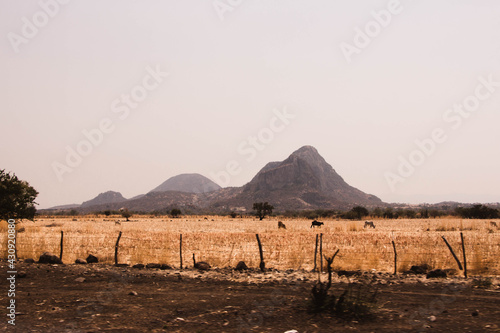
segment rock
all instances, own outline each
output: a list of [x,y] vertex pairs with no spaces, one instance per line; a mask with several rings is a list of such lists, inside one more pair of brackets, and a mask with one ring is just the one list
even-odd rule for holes
[[76,279],[75,278],[75,282],[82,283],[86,280],[85,279],[84,277],[80,277]]
[[160,268],[162,270],[169,270],[173,269],[170,265],[164,264],[162,264]]
[[205,270],[210,270],[211,268],[211,266],[206,262],[201,261],[203,262],[198,262],[194,264],[194,267],[198,269],[198,270],[207,271]]
[[152,263],[148,263],[146,266],[146,268],[151,269],[159,269],[161,268],[161,264]]
[[410,272],[411,271],[416,274],[427,274],[431,268],[428,264],[423,264],[421,265],[415,265],[410,268]]
[[17,273],[17,278],[25,278],[27,276],[26,272],[22,271],[21,271]]
[[133,265],[132,268],[138,269],[142,269],[146,266],[143,264],[135,264],[137,265]]
[[38,262],[40,263],[53,264],[63,264],[63,262],[55,255],[49,252],[44,252],[40,257]]
[[134,291],[132,291],[128,293],[128,295],[133,296],[138,296],[138,293]]
[[78,264],[83,265],[87,264],[87,261],[83,259],[79,258],[75,260],[75,264]]
[[476,310],[472,312],[472,316],[475,317],[479,316],[479,312],[480,311]]
[[427,279],[432,278],[446,278],[447,276],[446,272],[440,269],[436,269],[436,270],[431,271],[426,275]]
[[31,258],[27,258],[29,259],[25,259],[24,262],[24,263],[31,264],[35,263],[35,260]]
[[98,258],[95,256],[91,254],[90,253],[86,260],[87,263],[90,264],[94,263],[98,263]]
[[248,268],[245,262],[243,261],[239,261],[235,268],[235,270],[240,271],[244,270],[248,270]]
[[434,322],[435,322],[437,318],[436,317],[432,315],[432,316],[429,317],[429,321]]

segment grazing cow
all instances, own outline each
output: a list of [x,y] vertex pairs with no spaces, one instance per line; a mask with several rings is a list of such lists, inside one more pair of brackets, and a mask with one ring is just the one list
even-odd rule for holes
[[493,226],[497,228],[498,228],[498,227],[495,221],[490,221],[490,224],[493,228]]
[[284,223],[280,221],[278,221],[278,229],[282,229],[280,228],[286,229],[286,227]]
[[315,220],[314,221],[313,220],[310,228],[315,227],[320,227],[325,223]]
[[375,226],[373,222],[374,221],[365,221],[364,228],[368,227],[375,228]]

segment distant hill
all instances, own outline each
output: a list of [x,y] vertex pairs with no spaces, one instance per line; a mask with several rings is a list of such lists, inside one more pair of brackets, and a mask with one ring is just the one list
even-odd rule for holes
[[199,174],[193,173],[195,174],[183,174],[170,178],[154,189],[149,192],[161,192],[174,191],[190,193],[204,193],[216,191],[222,188],[219,185],[207,178]]
[[275,211],[314,209],[344,209],[359,205],[370,207],[381,206],[385,205],[378,197],[364,192],[347,184],[339,174],[324,159],[313,146],[304,146],[291,154],[288,158],[280,162],[271,162],[265,165],[250,182],[241,187],[222,188],[204,176],[197,174],[182,174],[169,179],[145,195],[137,196],[131,199],[127,200],[118,192],[106,192],[91,200],[84,203],[79,210],[83,212],[98,211],[108,209],[116,210],[124,206],[133,211],[150,212],[154,211],[165,212],[173,208],[179,208],[184,212],[196,213],[217,212],[226,212],[232,210],[244,210],[251,211],[254,202],[267,201],[275,207]]
[[287,159],[281,162],[270,162],[248,183],[242,187],[240,193],[232,193],[233,198],[219,199],[216,205],[244,206],[250,209],[254,202],[267,201],[274,205],[279,210],[295,210],[325,208],[346,208],[355,205],[373,206],[382,204],[381,200],[373,195],[367,194],[347,184],[312,146],[304,146],[290,155]]
[[112,191],[106,191],[108,192],[100,193],[98,196],[91,200],[82,203],[81,207],[83,208],[95,206],[99,205],[110,204],[125,202],[127,199],[123,197],[121,193]]

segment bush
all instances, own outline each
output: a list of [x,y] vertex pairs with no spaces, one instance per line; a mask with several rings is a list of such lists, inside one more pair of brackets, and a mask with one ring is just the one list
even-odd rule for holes
[[364,320],[373,318],[377,295],[377,290],[373,290],[371,283],[349,283],[344,291],[338,298],[334,295],[329,293],[332,282],[332,264],[335,257],[339,251],[337,251],[333,257],[329,258],[325,257],[327,261],[328,275],[328,282],[326,283],[319,281],[313,286],[311,293],[312,298],[309,307],[310,312],[316,313],[329,312],[339,318],[348,319]]

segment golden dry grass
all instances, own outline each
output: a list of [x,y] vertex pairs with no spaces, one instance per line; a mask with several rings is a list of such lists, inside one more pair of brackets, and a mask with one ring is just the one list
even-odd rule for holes
[[[352,270],[356,269],[386,271],[393,271],[393,251],[391,241],[396,241],[399,271],[408,270],[412,265],[426,263],[436,268],[456,268],[456,264],[440,236],[445,236],[461,260],[460,231],[464,234],[469,271],[473,274],[499,274],[500,230],[491,226],[489,220],[436,219],[418,220],[375,220],[376,229],[363,228],[364,221],[347,221],[325,220],[323,228],[310,228],[311,220],[279,218],[286,224],[287,230],[277,228],[278,217],[260,221],[250,218],[209,217],[207,221],[201,216],[173,219],[165,217],[132,217],[130,222],[124,222],[122,218],[86,216],[74,218],[40,217],[34,222],[22,222],[25,232],[18,234],[18,253],[20,258],[38,258],[40,254],[47,251],[59,254],[60,232],[64,230],[64,262],[70,263],[91,253],[98,256],[101,262],[114,263],[114,247],[119,231],[123,233],[120,243],[119,258],[120,263],[165,263],[179,267],[179,235],[183,234],[183,255],[184,265],[192,266],[192,254],[195,253],[198,261],[206,261],[216,267],[233,267],[242,259],[251,267],[259,267],[259,256],[255,233],[259,234],[263,245],[266,267],[281,269],[312,269],[316,234],[323,233],[323,254],[330,255],[341,249],[333,264],[336,269]],[[2,244],[6,244],[6,232],[0,235]],[[0,230],[4,230],[6,222],[1,221]],[[118,226],[114,221],[119,219],[122,223]]]

